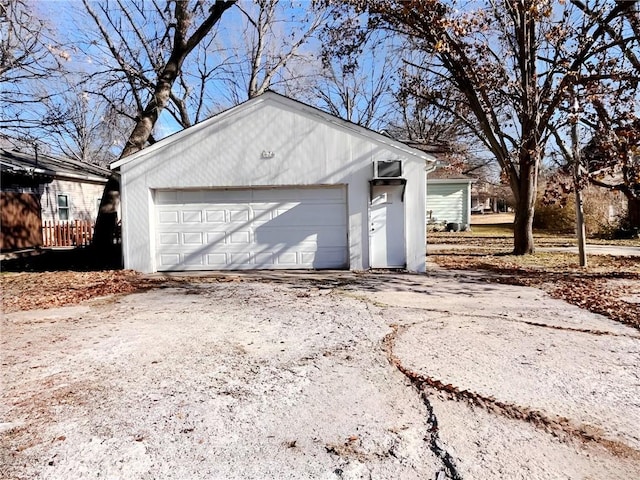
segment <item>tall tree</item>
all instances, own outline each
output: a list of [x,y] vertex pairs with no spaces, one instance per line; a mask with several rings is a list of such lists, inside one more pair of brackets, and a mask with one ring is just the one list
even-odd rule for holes
[[332,114],[362,126],[378,130],[386,128],[395,112],[392,106],[394,102],[393,92],[397,81],[399,65],[397,52],[399,47],[395,45],[393,36],[382,32],[368,32],[362,35],[352,29],[354,48],[344,48],[343,37],[351,29],[343,29],[339,22],[332,21],[325,24],[321,34],[322,45],[320,52],[319,70],[308,85],[306,95],[311,103]]
[[[88,0],[83,0],[84,7],[93,20],[109,53],[117,65],[116,72],[125,76],[129,93],[134,98],[138,109],[133,128],[121,153],[121,158],[141,150],[149,140],[162,111],[172,99],[174,85],[179,81],[185,59],[208,37],[225,12],[235,4],[235,0],[215,0],[211,3],[199,1],[179,0],[167,0],[163,6],[159,0],[137,0],[124,5],[122,0],[116,0],[117,12],[112,11],[109,4],[98,4],[99,11],[94,8],[94,4]],[[95,229],[94,241],[98,245],[108,246],[111,242],[115,231],[119,192],[119,179],[113,175],[105,188]],[[146,58],[149,62],[139,63],[140,58]],[[148,32],[142,27],[151,27]],[[177,101],[177,110],[182,113]]]
[[[173,92],[173,88],[182,73],[182,68],[187,56],[205,40],[226,10],[235,4],[235,0],[215,0],[206,8],[206,2],[183,0],[168,1],[162,6],[158,0],[137,0],[124,4],[122,0],[116,0],[117,8],[111,9],[108,3],[98,5],[99,12],[89,0],[83,0],[84,7],[93,20],[108,51],[117,65],[115,72],[125,77],[129,93],[135,101],[138,111],[133,129],[121,154],[122,158],[142,149],[150,137],[161,112],[173,100],[181,125],[186,126],[192,124],[185,108],[181,108],[181,102]],[[150,31],[143,28],[151,26]]]
[[612,190],[622,191],[628,202],[628,216],[629,226],[636,229],[640,228],[640,119],[635,119],[608,125],[604,122],[591,139],[583,151],[586,177],[592,184]]
[[639,47],[637,1],[593,0],[570,0],[559,2],[548,0],[492,0],[469,2],[450,0],[348,0],[355,9],[368,15],[370,28],[383,28],[405,35],[411,46],[429,55],[429,62],[419,66],[440,80],[443,86],[453,86],[460,94],[470,115],[459,117],[492,154],[515,196],[514,254],[525,254],[534,252],[532,228],[540,164],[545,155],[553,124],[562,105],[569,102],[573,88],[598,77],[603,87],[624,78],[638,77],[635,54]]
[[129,131],[131,124],[129,117],[124,117],[121,113],[123,107],[119,106],[117,110],[108,102],[101,98],[96,98],[90,95],[70,77],[68,81],[66,91],[45,103],[47,116],[53,118],[60,118],[64,120],[47,127],[45,139],[52,149],[66,157],[86,162],[107,166],[111,161],[115,160]]

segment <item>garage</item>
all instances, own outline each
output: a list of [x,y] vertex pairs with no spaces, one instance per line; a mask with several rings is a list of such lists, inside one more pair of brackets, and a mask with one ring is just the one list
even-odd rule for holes
[[471,192],[471,185],[475,180],[467,176],[441,167],[428,174],[427,183],[427,223],[444,225],[455,224],[462,230],[466,229],[470,224]]
[[160,190],[155,193],[156,247],[156,265],[158,271],[185,270],[266,269],[311,269],[348,268],[347,214],[345,188],[340,186],[320,188],[276,188],[189,190]]
[[403,268],[422,273],[426,267],[426,171],[432,168],[435,158],[385,135],[354,124],[274,92],[266,93],[163,139],[109,166],[120,173],[123,262],[126,268],[142,272],[271,269],[335,269]]

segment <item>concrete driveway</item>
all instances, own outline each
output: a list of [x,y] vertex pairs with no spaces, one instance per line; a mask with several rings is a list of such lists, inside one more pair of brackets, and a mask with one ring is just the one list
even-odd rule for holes
[[1,478],[165,478],[250,479],[282,478],[467,479],[513,478],[534,479],[579,478],[640,478],[640,332],[553,299],[537,289],[487,283],[480,276],[435,270],[428,275],[331,273],[258,273],[202,278],[182,275],[149,292],[94,300],[78,306],[5,315],[2,321],[2,451]]

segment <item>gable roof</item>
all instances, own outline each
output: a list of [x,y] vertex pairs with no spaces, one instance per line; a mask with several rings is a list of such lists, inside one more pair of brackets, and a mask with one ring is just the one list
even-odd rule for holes
[[79,181],[105,183],[111,174],[109,170],[99,166],[66,158],[59,158],[42,154],[34,154],[4,149],[0,149],[0,172],[5,175],[49,178],[48,182],[55,178]]
[[269,103],[296,110],[314,116],[321,122],[333,125],[338,128],[359,136],[364,137],[410,156],[417,157],[429,162],[435,163],[436,159],[430,154],[418,149],[414,148],[387,136],[325,112],[317,108],[269,90],[264,93],[245,102],[222,112],[204,121],[166,137],[150,146],[128,156],[111,163],[110,168],[115,169],[134,160],[151,154],[169,144],[187,138],[192,134],[213,125],[262,103]]
[[473,182],[477,181],[473,178],[445,167],[438,167],[433,171],[428,173],[427,181],[438,180],[446,180],[452,182],[452,181],[463,183]]

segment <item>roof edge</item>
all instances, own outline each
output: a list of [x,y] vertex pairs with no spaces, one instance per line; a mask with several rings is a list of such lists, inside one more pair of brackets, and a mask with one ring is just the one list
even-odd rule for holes
[[435,156],[431,154],[407,145],[383,134],[328,113],[316,107],[280,94],[268,89],[265,93],[223,111],[195,125],[179,131],[160,140],[154,144],[130,155],[112,162],[108,167],[112,170],[118,168],[139,158],[150,154],[170,143],[176,141],[189,134],[206,128],[210,125],[223,120],[252,106],[271,99],[285,105],[295,106],[305,112],[322,118],[325,122],[330,123],[359,135],[371,138],[375,141],[410,155],[434,164],[437,160]]

